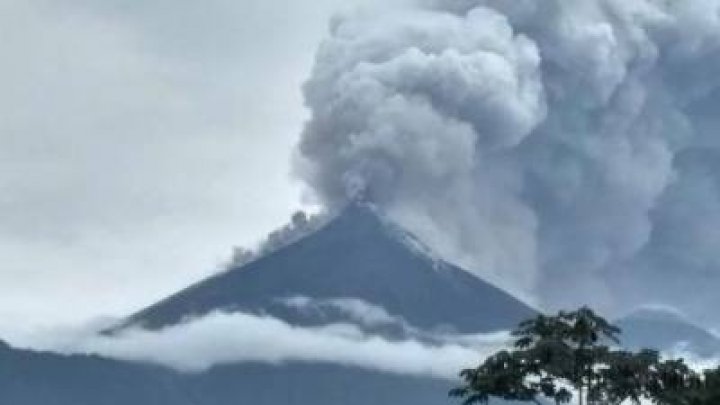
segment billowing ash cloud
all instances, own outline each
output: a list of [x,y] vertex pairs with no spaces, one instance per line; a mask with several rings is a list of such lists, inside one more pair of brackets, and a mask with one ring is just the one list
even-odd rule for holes
[[[96,334],[87,329],[72,331],[55,331],[51,334],[26,336],[14,342],[20,346],[65,353],[91,353],[122,360],[153,363],[192,373],[204,371],[213,366],[224,364],[259,363],[278,365],[293,362],[336,364],[390,373],[453,380],[462,368],[470,367],[505,345],[508,340],[507,334],[494,333],[482,336],[457,336],[444,342],[431,344],[414,339],[392,340],[364,332],[356,325],[349,323],[334,323],[316,327],[297,327],[277,318],[238,312],[230,313],[216,312],[208,315],[157,331],[130,328],[112,336]],[[342,305],[352,302],[352,308],[362,310],[364,304],[354,301],[337,301]]]
[[720,1],[608,0],[569,1],[553,0],[427,0],[413,7],[338,16],[318,53],[315,69],[304,90],[312,114],[299,145],[295,167],[319,201],[332,208],[361,193],[445,256],[512,291],[550,308],[589,302],[611,313],[625,306],[659,301],[678,306],[698,319],[720,321],[703,310],[720,282],[720,119],[716,113],[720,95]]

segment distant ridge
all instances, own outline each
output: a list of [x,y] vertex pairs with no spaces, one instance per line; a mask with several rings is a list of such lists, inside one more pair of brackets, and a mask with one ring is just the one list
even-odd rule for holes
[[181,373],[160,367],[112,360],[94,356],[78,355],[68,356],[51,353],[14,349],[0,341],[0,404],[5,405],[232,405],[249,403],[255,405],[425,405],[451,404],[446,393],[450,386],[447,382],[377,372],[334,365],[306,364],[289,364],[281,366],[257,364],[244,364],[220,366],[200,374]]
[[720,355],[720,339],[708,331],[686,319],[680,314],[667,310],[646,308],[637,310],[617,321],[617,325],[623,330],[621,337],[622,345],[633,349],[646,347],[663,351],[680,350],[700,356],[706,357]]

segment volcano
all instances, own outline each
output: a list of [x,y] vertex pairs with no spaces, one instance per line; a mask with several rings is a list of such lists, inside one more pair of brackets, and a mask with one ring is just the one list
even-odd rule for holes
[[[512,329],[520,321],[536,315],[535,310],[502,290],[435,256],[409,233],[395,225],[370,205],[353,203],[313,233],[244,265],[236,266],[187,288],[133,315],[104,333],[111,338],[125,329],[139,327],[157,331],[217,311],[268,315],[298,326],[318,326],[359,321],[346,312],[324,306],[322,311],[304,311],[302,307],[309,302],[328,303],[363,303],[364,307],[380,308],[394,319],[402,319],[401,329],[379,327],[365,332],[388,339],[422,339],[437,332],[461,334]],[[255,405],[432,405],[453,403],[445,393],[456,384],[451,381],[424,376],[399,374],[333,363],[289,362],[274,364],[246,362],[217,365],[201,372],[187,373],[158,366],[85,355],[70,356],[12,348],[0,342],[0,403],[19,405],[186,405],[225,405],[248,403]],[[629,346],[644,345],[652,341],[655,348],[664,349],[682,340],[691,349],[714,354],[718,344],[716,337],[674,316],[644,311],[620,320],[624,341]],[[399,336],[409,330],[417,334]]]
[[[217,311],[268,315],[299,326],[352,322],[343,311],[307,312],[289,302],[361,302],[384,311],[419,333],[469,333],[507,330],[537,311],[502,290],[435,256],[411,235],[392,223],[369,204],[352,203],[312,234],[242,266],[236,266],[187,288],[133,315],[104,333],[110,337],[126,328],[137,327],[153,330],[171,326]],[[96,356],[66,356],[17,350],[5,346],[0,354],[7,360],[5,368],[0,367],[0,387],[14,387],[10,390],[0,389],[0,402],[18,405],[95,405],[99,404],[170,405],[184,404],[227,405],[241,403],[257,405],[432,405],[452,403],[446,395],[454,382],[430,377],[403,375],[337,364],[305,362],[291,362],[279,364],[243,363],[218,365],[202,372],[184,373],[160,367],[100,358]],[[397,339],[397,330],[379,329],[369,332],[388,339]],[[117,392],[127,392],[133,395],[118,396]]]
[[295,243],[238,268],[233,268],[188,288],[132,316],[125,324],[154,329],[170,325],[217,310],[267,313],[295,324],[320,322],[290,310],[281,301],[295,297],[318,299],[352,298],[373,304],[401,317],[417,328],[450,330],[462,333],[487,332],[512,328],[520,321],[535,314],[533,309],[502,290],[435,256],[414,237],[392,223],[367,204],[353,203],[319,230]]

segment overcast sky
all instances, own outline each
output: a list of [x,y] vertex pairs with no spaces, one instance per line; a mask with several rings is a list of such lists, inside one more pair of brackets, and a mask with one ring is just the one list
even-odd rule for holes
[[300,87],[309,74],[317,45],[326,31],[329,17],[340,8],[352,7],[346,0],[271,2],[263,0],[230,0],[182,1],[0,0],[0,265],[0,321],[1,325],[75,322],[102,315],[122,316],[213,272],[229,256],[233,245],[251,245],[285,221],[293,210],[304,206],[299,183],[290,176],[290,157],[305,118]]
[[[328,207],[340,207],[357,189],[445,258],[547,310],[586,303],[617,316],[636,306],[659,304],[675,307],[703,325],[720,326],[720,316],[712,308],[720,281],[720,189],[717,105],[719,101],[720,0],[676,2],[602,0],[582,2],[517,2],[452,0],[418,0],[424,7],[389,7],[405,0],[317,0],[274,2],[263,0],[0,0],[0,338],[11,327],[81,322],[95,317],[126,315],[222,268],[235,246],[252,246],[299,208],[314,209],[301,184]],[[381,13],[351,13],[330,23],[331,16],[373,3],[382,3]],[[313,109],[313,121],[303,104],[303,100]]]

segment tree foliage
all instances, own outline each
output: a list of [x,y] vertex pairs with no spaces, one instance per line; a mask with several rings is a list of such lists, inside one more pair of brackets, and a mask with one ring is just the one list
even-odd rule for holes
[[451,396],[460,398],[464,404],[487,404],[491,398],[543,404],[543,400],[561,404],[569,403],[576,397],[581,405],[617,405],[625,403],[640,404],[643,399],[659,405],[720,405],[720,369],[697,374],[681,360],[661,360],[658,351],[646,349],[635,352],[619,349],[619,337],[621,330],[585,306],[571,312],[562,311],[553,316],[541,315],[521,323],[512,334],[514,339],[513,349],[498,352],[475,368],[463,370],[460,375],[465,384],[449,392]]

